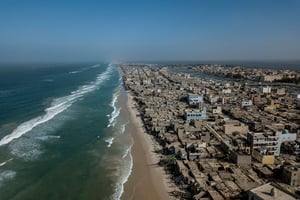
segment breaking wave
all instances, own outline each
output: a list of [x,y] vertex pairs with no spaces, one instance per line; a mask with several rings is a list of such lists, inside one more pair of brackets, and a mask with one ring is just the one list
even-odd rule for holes
[[75,74],[80,72],[82,71],[73,71],[69,72],[69,74]]
[[0,167],[6,165],[8,162],[13,160],[13,158],[10,159],[5,161],[1,163],[0,162]]
[[0,146],[2,146],[8,144],[15,139],[19,138],[23,135],[30,131],[34,128],[50,120],[60,113],[61,113],[70,107],[73,103],[77,101],[83,96],[93,91],[99,87],[99,85],[109,78],[109,76],[113,69],[111,64],[107,67],[106,71],[98,75],[95,81],[94,81],[89,84],[81,86],[76,90],[72,92],[71,93],[71,94],[63,97],[57,98],[53,100],[50,107],[46,109],[45,110],[45,114],[32,119],[28,121],[24,122],[14,129],[11,134],[7,135],[0,140]]
[[121,108],[118,108],[117,105],[117,100],[120,94],[121,88],[120,84],[116,90],[117,91],[113,94],[113,98],[112,101],[110,105],[113,109],[112,113],[108,116],[110,116],[109,121],[109,125],[108,123],[107,127],[114,127],[116,123],[116,120],[120,113]]
[[68,73],[70,74],[75,74],[88,70],[92,68],[95,68],[101,66],[98,64],[96,65],[95,65],[88,67],[84,68],[80,70],[72,71]]
[[111,147],[112,143],[113,144],[114,137],[107,139],[104,141],[108,143],[107,147],[109,147],[107,148]]
[[120,134],[123,134],[125,131],[126,127],[128,123],[129,122],[122,124],[120,128]]
[[116,186],[115,192],[113,196],[113,199],[116,200],[120,200],[121,197],[124,191],[124,184],[128,181],[129,177],[132,172],[133,164],[133,159],[131,153],[131,151],[132,145],[127,149],[126,148],[125,153],[122,157],[123,160],[128,163],[128,167],[127,167],[125,172],[123,176],[121,177],[120,178],[119,183],[117,183],[117,188]]

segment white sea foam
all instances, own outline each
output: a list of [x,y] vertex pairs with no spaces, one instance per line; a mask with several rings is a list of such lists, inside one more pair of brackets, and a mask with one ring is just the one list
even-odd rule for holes
[[80,72],[82,71],[73,71],[69,72],[69,74],[75,74]]
[[113,198],[115,200],[120,200],[121,197],[124,191],[124,184],[127,182],[132,171],[133,165],[133,157],[132,159],[131,151],[132,145],[127,149],[126,149],[125,153],[122,157],[122,159],[127,159],[128,164],[127,171],[126,170],[122,177],[120,177],[119,183],[118,183],[114,193]]
[[3,184],[3,183],[12,179],[16,176],[16,172],[11,170],[6,170],[1,172],[0,173],[0,188]]
[[111,113],[111,117],[110,117],[108,126],[106,127],[114,127],[116,123],[116,120],[120,113],[121,108],[114,108],[113,112]]
[[[86,67],[80,70],[72,71],[68,73],[70,74],[76,74],[90,69],[95,68],[100,66],[98,63],[97,65],[89,66],[91,67]],[[109,65],[110,68],[112,65]]]
[[112,113],[108,116],[110,116],[109,121],[109,123],[107,127],[115,126],[117,117],[119,116],[121,108],[117,108],[117,100],[120,94],[121,88],[121,86],[119,85],[113,95],[112,102],[111,101],[110,105],[113,109]]
[[5,161],[1,163],[0,162],[0,167],[6,165],[8,162],[13,160],[13,158],[10,159]]
[[30,131],[34,128],[41,124],[42,124],[50,120],[60,113],[64,111],[70,107],[73,103],[77,101],[83,96],[88,93],[93,91],[98,88],[99,85],[109,78],[109,74],[111,73],[112,69],[112,65],[109,65],[105,72],[102,73],[97,76],[96,81],[91,82],[90,84],[79,87],[76,91],[73,91],[70,95],[54,99],[49,108],[45,109],[45,114],[32,119],[21,124],[15,129],[13,131],[11,134],[7,135],[0,140],[0,146],[5,145],[18,138]]
[[44,140],[53,139],[60,139],[60,136],[56,135],[47,135],[43,136],[35,137],[36,139],[44,141]]
[[[90,67],[88,67],[88,69],[93,68],[99,67],[101,65],[98,64],[96,65],[94,65]],[[112,66],[111,64],[110,66]]]
[[129,145],[131,146],[127,149],[125,151],[122,157],[122,159],[123,159],[128,156],[129,153],[131,153],[131,149],[133,145]]
[[25,161],[30,161],[37,160],[43,152],[43,149],[41,144],[38,140],[31,138],[23,137],[9,144],[10,153],[14,156],[19,158]]
[[123,134],[125,131],[126,127],[128,123],[129,122],[122,124],[120,128],[120,134]]
[[109,147],[107,148],[111,147],[112,143],[113,144],[114,137],[107,139],[104,141],[108,143],[107,147]]

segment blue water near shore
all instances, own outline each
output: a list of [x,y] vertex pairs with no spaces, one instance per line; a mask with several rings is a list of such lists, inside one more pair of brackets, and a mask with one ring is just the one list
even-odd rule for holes
[[123,185],[126,181],[131,171],[132,165],[131,149],[132,141],[126,130],[128,120],[122,114],[122,103],[118,97],[124,93],[119,72],[114,65],[108,63],[88,64],[34,65],[0,66],[0,199],[101,199],[119,199],[123,191]]

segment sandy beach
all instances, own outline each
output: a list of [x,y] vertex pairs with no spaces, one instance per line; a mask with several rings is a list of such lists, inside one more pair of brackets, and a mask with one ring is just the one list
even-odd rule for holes
[[136,199],[150,200],[157,199],[164,199],[162,200],[173,199],[169,196],[169,192],[171,192],[170,181],[171,181],[165,173],[164,169],[157,164],[159,160],[159,155],[153,152],[157,146],[158,147],[154,140],[145,131],[143,127],[141,119],[137,116],[138,112],[134,104],[135,103],[131,94],[127,92],[127,100],[128,114],[130,117],[130,125],[127,127],[133,138],[134,143],[132,148],[133,164],[133,168],[132,173],[128,181],[125,185],[125,190],[123,194],[121,199],[126,200],[131,199],[135,200]]

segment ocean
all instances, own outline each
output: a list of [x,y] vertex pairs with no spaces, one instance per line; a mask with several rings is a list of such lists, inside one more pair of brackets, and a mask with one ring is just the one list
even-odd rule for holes
[[132,139],[126,128],[128,120],[124,113],[126,97],[120,74],[116,66],[109,63],[78,63],[76,64],[41,64],[8,66],[4,65],[0,66],[0,199],[41,199],[45,200],[78,199],[119,199],[123,192],[123,188],[132,170],[132,158],[131,153]]

